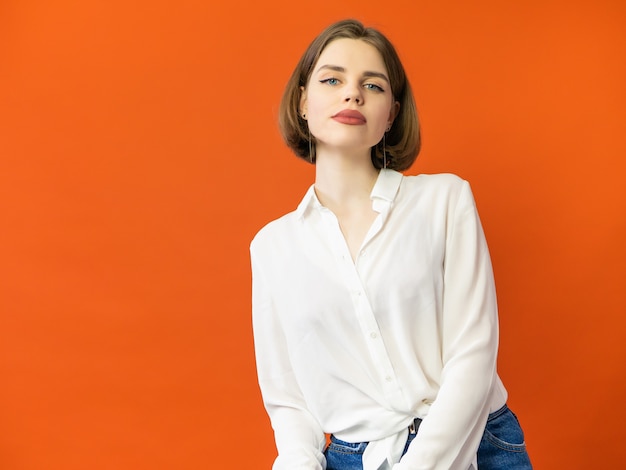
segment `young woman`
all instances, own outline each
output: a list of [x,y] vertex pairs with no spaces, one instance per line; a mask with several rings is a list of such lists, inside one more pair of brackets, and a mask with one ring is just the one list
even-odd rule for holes
[[286,88],[280,110],[280,126],[286,142],[295,153],[316,166],[315,181],[296,210],[265,226],[251,243],[253,283],[253,322],[259,384],[274,431],[278,454],[273,470],[305,470],[531,469],[518,420],[506,406],[507,393],[496,372],[498,336],[496,297],[489,254],[468,182],[450,174],[402,176],[418,155],[420,144],[418,119],[410,87],[395,49],[381,33],[350,19],[331,25],[313,41],[300,60]]

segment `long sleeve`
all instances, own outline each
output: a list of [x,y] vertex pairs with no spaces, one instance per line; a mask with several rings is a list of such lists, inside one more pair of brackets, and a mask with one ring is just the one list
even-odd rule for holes
[[325,445],[325,436],[318,422],[308,410],[290,363],[288,347],[278,315],[273,307],[267,275],[263,271],[255,255],[253,242],[251,249],[252,271],[252,304],[253,326],[258,377],[264,403],[274,430],[278,456],[273,465],[273,470],[323,470],[326,466],[323,450]]
[[400,463],[393,466],[394,470],[467,470],[475,457],[489,412],[490,391],[496,378],[496,361],[498,341],[497,307],[491,262],[486,242],[468,183],[464,182],[457,204],[448,223],[444,268],[443,306],[439,320],[441,340],[441,360],[443,365],[440,390],[407,453]]

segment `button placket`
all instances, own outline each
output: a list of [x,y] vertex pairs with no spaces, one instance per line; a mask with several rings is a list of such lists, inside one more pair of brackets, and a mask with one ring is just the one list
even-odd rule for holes
[[366,340],[366,344],[373,362],[382,387],[386,394],[390,396],[399,392],[395,374],[374,313],[359,276],[357,267],[352,265],[346,274],[349,281],[357,293],[354,298],[354,303],[357,319],[363,335]]
[[[351,293],[356,316],[363,336],[366,340],[366,344],[381,384],[386,395],[391,396],[401,393],[397,380],[376,319],[359,274],[359,267],[362,267],[369,254],[369,250],[362,248],[359,252],[356,262],[352,262],[348,246],[342,233],[337,219],[331,211],[324,209],[322,214],[326,223],[329,240],[336,257],[341,275]],[[363,247],[365,247],[381,228],[386,212],[385,210],[374,222],[364,240]]]

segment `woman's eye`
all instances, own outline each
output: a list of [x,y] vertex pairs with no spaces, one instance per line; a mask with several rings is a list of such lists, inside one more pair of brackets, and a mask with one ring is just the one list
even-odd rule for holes
[[380,92],[384,92],[384,89],[378,85],[372,83],[364,84],[365,88],[376,91]]
[[329,85],[336,85],[339,83],[338,79],[334,78],[328,78],[326,79],[320,80],[320,83],[325,83]]

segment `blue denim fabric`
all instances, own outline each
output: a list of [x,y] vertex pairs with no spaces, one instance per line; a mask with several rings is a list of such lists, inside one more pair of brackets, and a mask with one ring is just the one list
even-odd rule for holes
[[338,439],[331,435],[331,441],[325,451],[325,454],[327,463],[326,470],[362,470],[362,457],[368,442],[354,443],[350,443]]
[[506,406],[489,415],[486,427],[479,448],[477,458],[479,470],[497,470],[504,469],[531,470],[532,466],[526,448],[523,431],[515,414]]
[[[525,445],[523,432],[516,417],[505,404],[502,408],[489,415],[486,427],[478,451],[478,470],[500,470],[504,469],[525,470],[533,470]],[[357,443],[348,443],[331,436],[331,441],[325,452],[327,463],[327,470],[362,470],[362,455],[367,446],[367,442]],[[410,443],[415,437],[414,433],[409,435],[403,454],[407,451]],[[416,420],[416,424],[419,429],[420,420]]]

